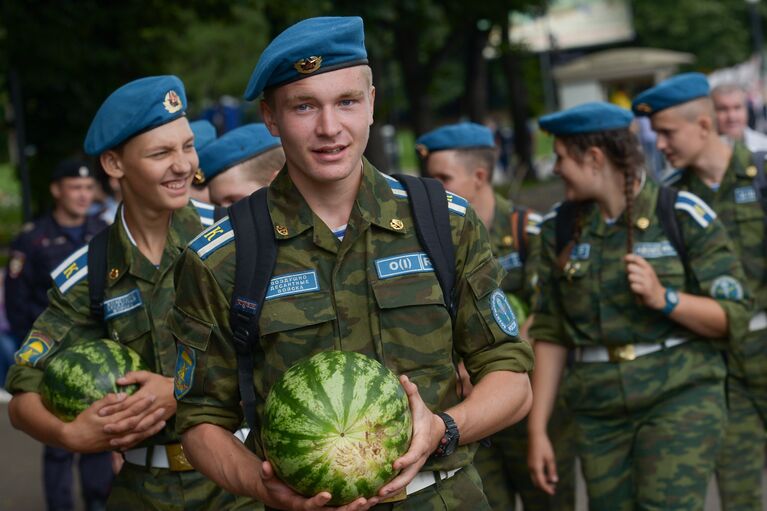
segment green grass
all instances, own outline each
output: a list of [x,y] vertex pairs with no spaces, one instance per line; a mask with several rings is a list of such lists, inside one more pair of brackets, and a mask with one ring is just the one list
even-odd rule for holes
[[8,257],[7,249],[11,241],[18,233],[22,223],[21,200],[21,187],[14,168],[8,163],[0,163],[0,265],[6,266]]

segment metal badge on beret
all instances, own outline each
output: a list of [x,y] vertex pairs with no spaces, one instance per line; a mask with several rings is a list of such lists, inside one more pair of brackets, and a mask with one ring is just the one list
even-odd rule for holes
[[197,185],[201,185],[205,183],[206,180],[203,171],[202,173],[202,169],[198,168],[195,172],[194,176],[193,177],[193,184]]
[[170,113],[174,113],[182,109],[183,105],[181,100],[178,94],[173,90],[169,90],[166,94],[164,98],[163,107]]
[[294,68],[301,74],[310,74],[315,72],[320,69],[322,62],[323,58],[320,56],[312,56],[305,58],[298,61],[294,64]]
[[416,144],[415,149],[417,153],[420,158],[425,159],[429,154],[429,150],[425,145],[421,144]]
[[641,111],[639,112],[651,113],[653,110],[651,106],[649,104],[645,103],[641,103],[636,106],[636,110]]

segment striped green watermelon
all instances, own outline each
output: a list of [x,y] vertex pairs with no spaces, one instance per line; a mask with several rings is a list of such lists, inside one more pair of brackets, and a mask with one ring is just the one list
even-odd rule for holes
[[290,367],[275,384],[267,396],[262,432],[262,442],[266,455],[280,479],[302,495],[313,496],[322,491],[328,491],[333,496],[328,505],[341,505],[360,497],[371,497],[397,474],[391,464],[408,450],[412,433],[412,419],[407,397],[396,376],[378,362],[358,353],[339,351],[321,352]]
[[104,338],[75,344],[57,353],[45,369],[42,382],[41,395],[43,402],[48,409],[61,420],[69,422],[94,402],[110,393],[123,392],[131,394],[138,389],[138,385],[119,386],[114,381],[128,372],[148,369],[136,352],[118,343]]

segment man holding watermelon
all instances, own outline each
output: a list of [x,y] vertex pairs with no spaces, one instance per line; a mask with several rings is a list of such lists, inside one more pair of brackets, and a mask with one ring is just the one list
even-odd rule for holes
[[[121,450],[125,460],[107,503],[107,509],[231,509],[237,500],[194,470],[184,456],[173,426],[176,405],[172,391],[177,349],[165,321],[174,299],[173,266],[187,242],[212,222],[212,208],[199,211],[189,203],[189,186],[198,163],[193,135],[185,115],[186,99],[183,84],[176,76],[155,76],[132,81],[110,94],[97,113],[85,138],[85,152],[98,158],[107,175],[118,180],[124,197],[113,224],[63,261],[51,274],[53,281],[48,308],[38,317],[19,352],[7,378],[7,387],[14,396],[8,407],[12,424],[43,443],[82,453]],[[44,371],[68,346],[106,337],[135,351],[150,370],[129,372],[116,382],[121,385],[139,385],[135,394],[111,393],[93,403],[69,423],[46,410],[40,395]],[[89,390],[90,378],[108,363],[103,359],[72,370],[69,382]]]
[[[443,294],[438,275],[418,238],[408,193],[399,181],[379,173],[363,156],[373,118],[374,89],[365,49],[361,18],[309,18],[287,29],[265,48],[244,95],[250,101],[263,95],[262,114],[272,134],[281,138],[288,162],[270,187],[246,200],[267,206],[268,215],[257,215],[259,234],[266,221],[268,236],[259,250],[276,243],[276,253],[264,299],[254,302],[234,293],[238,258],[255,266],[254,247],[240,245],[248,233],[234,230],[239,221],[230,216],[245,202],[236,203],[226,217],[193,240],[178,265],[176,304],[169,320],[181,354],[176,377],[177,425],[186,452],[195,467],[232,493],[252,496],[274,509],[325,509],[333,496],[328,490],[303,497],[276,476],[272,465],[265,460],[261,441],[251,437],[245,446],[232,436],[252,403],[250,394],[255,393],[255,425],[261,424],[265,397],[278,378],[297,361],[326,350],[355,351],[377,360],[400,376],[413,416],[413,437],[408,451],[393,463],[399,474],[375,493],[344,505],[341,509],[490,509],[472,461],[477,441],[525,417],[532,401],[527,373],[532,367],[531,347],[520,339],[517,321],[500,286],[505,274],[493,255],[482,222],[464,199],[448,192],[445,208],[455,255],[453,293]],[[461,402],[455,392],[454,351],[464,360],[475,387],[471,395]],[[238,328],[233,332],[230,316],[232,302],[235,314],[258,311],[257,336]],[[241,343],[244,336],[253,342],[252,358],[245,357],[240,376],[250,388],[238,384],[238,364],[234,341]],[[372,383],[367,390],[373,395],[379,390]]]

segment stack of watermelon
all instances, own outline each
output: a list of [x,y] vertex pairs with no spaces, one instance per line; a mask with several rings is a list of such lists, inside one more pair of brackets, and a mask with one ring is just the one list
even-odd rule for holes
[[333,495],[329,505],[342,505],[360,497],[370,497],[397,475],[391,464],[408,450],[412,433],[412,419],[407,397],[396,376],[378,362],[358,353],[329,350],[302,361],[288,369],[272,388],[266,400],[262,438],[266,456],[282,481],[304,496],[313,496],[322,491],[328,491]]
[[53,358],[45,369],[41,390],[41,397],[46,407],[61,420],[68,422],[73,420],[94,402],[104,397],[109,393],[125,392],[130,395],[138,389],[138,385],[120,386],[115,381],[130,371],[147,370],[146,366],[136,352],[118,343],[105,339],[77,343],[64,349]]

